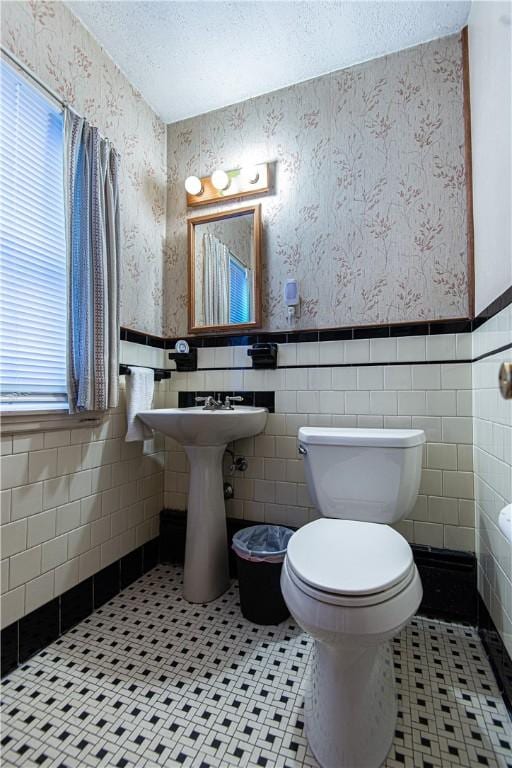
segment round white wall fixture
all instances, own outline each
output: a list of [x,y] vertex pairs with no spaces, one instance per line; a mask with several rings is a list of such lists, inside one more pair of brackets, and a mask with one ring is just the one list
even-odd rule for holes
[[214,171],[211,177],[211,181],[213,185],[217,190],[222,191],[226,190],[229,185],[230,181],[228,174],[223,170],[219,169]]
[[203,190],[203,187],[200,178],[196,176],[189,176],[185,181],[185,188],[187,192],[191,195],[197,196],[201,194]]
[[259,179],[259,172],[256,166],[246,166],[241,168],[240,175],[243,183],[251,185],[256,183]]

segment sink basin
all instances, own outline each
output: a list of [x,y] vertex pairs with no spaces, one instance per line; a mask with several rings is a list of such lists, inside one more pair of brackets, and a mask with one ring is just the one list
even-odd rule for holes
[[268,411],[264,408],[241,406],[230,410],[208,411],[201,407],[161,409],[139,412],[138,416],[144,423],[181,443],[189,459],[190,467],[183,594],[186,600],[195,603],[206,603],[215,599],[229,588],[228,549],[223,484],[222,462],[227,443],[257,434],[265,428]]
[[206,411],[202,407],[157,409],[138,413],[139,417],[149,426],[175,439],[183,445],[205,446],[224,445],[234,440],[254,435],[262,431],[265,425],[267,417],[267,409],[245,406],[241,406],[231,410]]

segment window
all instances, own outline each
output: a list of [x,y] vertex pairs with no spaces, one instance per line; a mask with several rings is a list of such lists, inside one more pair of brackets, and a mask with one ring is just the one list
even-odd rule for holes
[[250,322],[250,271],[245,267],[232,255],[230,255],[229,268],[229,320],[230,324],[237,324]]
[[62,111],[31,86],[10,66],[1,60],[0,153],[0,395],[1,409],[5,412],[43,411],[66,409],[66,298],[67,294],[63,172],[64,139]]

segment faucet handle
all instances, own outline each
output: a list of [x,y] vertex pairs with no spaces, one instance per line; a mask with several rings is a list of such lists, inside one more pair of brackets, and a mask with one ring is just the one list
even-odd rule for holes
[[226,395],[224,403],[224,408],[227,409],[233,409],[232,407],[232,403],[235,402],[243,402],[244,398],[241,396],[232,396]]
[[211,409],[213,405],[216,405],[216,402],[211,394],[207,396],[205,396],[195,397],[195,402],[204,404],[204,408],[202,409]]

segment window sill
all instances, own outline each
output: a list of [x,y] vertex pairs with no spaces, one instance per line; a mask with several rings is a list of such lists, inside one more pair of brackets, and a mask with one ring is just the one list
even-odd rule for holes
[[67,409],[28,411],[24,410],[0,411],[1,419],[1,431],[4,435],[23,432],[32,432],[58,430],[77,428],[92,427],[99,425],[104,417],[103,413],[92,412],[76,414],[68,414]]

